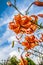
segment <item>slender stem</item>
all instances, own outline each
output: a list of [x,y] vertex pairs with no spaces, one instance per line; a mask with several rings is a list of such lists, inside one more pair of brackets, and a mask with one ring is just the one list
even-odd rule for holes
[[27,52],[30,53],[33,55],[40,57],[40,55],[35,54],[32,52]]
[[16,7],[16,0],[14,0],[14,4]]
[[43,28],[43,26],[41,26],[32,21],[31,20],[32,23],[37,25],[39,28]]
[[40,52],[32,49],[31,50],[40,54],[43,55],[43,53]]
[[23,49],[23,52],[21,53],[21,57],[25,51]]
[[11,2],[11,0],[7,0],[10,2]]
[[[43,55],[43,53],[40,52],[33,49],[29,49],[42,55]],[[17,48],[24,50],[21,55],[23,55],[24,52],[28,52],[20,47]]]
[[[32,52],[28,51],[28,52],[29,53],[36,56],[40,57],[40,55],[35,54]],[[27,52],[27,51],[23,51],[21,55],[21,57],[23,57],[23,53],[26,52]]]
[[23,14],[22,14],[16,6],[12,4],[12,8],[13,6],[21,15],[25,15]]
[[37,24],[36,24],[38,27],[43,28],[43,26],[41,26]]
[[25,12],[27,16],[28,12],[28,11],[33,4],[32,2]]

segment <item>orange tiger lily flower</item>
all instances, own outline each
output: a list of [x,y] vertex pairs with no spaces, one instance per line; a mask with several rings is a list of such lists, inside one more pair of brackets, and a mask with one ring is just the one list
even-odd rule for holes
[[14,27],[14,22],[10,22],[9,24],[9,28],[12,30]]
[[22,42],[23,47],[24,46],[27,46],[28,44],[28,42]]
[[18,25],[13,22],[10,22],[9,24],[9,28],[15,32],[15,33],[19,33],[20,29],[20,25],[18,23]]
[[[25,16],[23,16],[22,19],[21,23],[20,21],[22,27],[23,26],[25,28],[30,28],[28,27],[32,24],[31,23],[29,19],[29,17]],[[31,18],[30,16],[31,20],[33,19]]]
[[30,26],[26,31],[27,34],[31,34],[37,29],[37,25],[33,24],[30,25]]
[[30,21],[33,19],[29,16],[25,15],[26,16],[22,16],[22,21],[24,18],[25,22]]
[[26,47],[25,48],[24,50],[27,50],[31,48],[30,45],[30,43],[26,42],[22,42],[22,45]]
[[20,28],[18,27],[12,31],[14,31],[14,32],[18,34],[19,32],[20,34]]
[[29,38],[34,40],[36,38],[34,37],[36,36],[32,35],[28,37],[31,37]]
[[32,48],[34,48],[36,46],[35,43],[31,43],[30,46]]
[[35,47],[36,46],[40,45],[38,44],[39,40],[33,35],[29,36],[26,36],[25,39],[27,41],[27,45],[25,45],[27,50]]
[[21,27],[20,30],[21,31],[25,33],[26,32],[26,28]]
[[[9,28],[15,32],[17,34],[19,34],[21,32],[29,34],[33,33],[36,29],[38,27],[34,24],[31,24],[33,23],[29,21],[32,21],[32,18],[28,16],[22,16],[19,14],[15,16],[13,21],[15,22],[10,22],[9,24]],[[34,15],[33,17],[35,17]],[[37,18],[37,17],[36,16],[36,18]],[[36,19],[35,20],[36,22]]]
[[23,28],[29,28],[31,26],[31,22],[29,21],[21,26],[25,27]]
[[24,50],[26,50],[34,48],[34,47],[39,45],[40,44],[32,43],[28,43],[28,45],[26,45]]
[[30,42],[26,47],[27,49],[31,49],[30,44]]
[[26,36],[25,39],[26,40],[31,43],[39,42],[39,40],[33,35],[29,36]]
[[34,24],[30,26],[30,30],[31,28],[34,32],[37,28],[37,25]]
[[33,35],[31,36],[26,36],[25,39],[26,40],[31,43],[34,42],[35,36]]
[[31,15],[31,18],[32,16],[34,20],[33,21],[34,23],[37,22],[38,18],[39,17],[35,15]]
[[21,25],[26,24],[29,20],[27,16],[22,16],[22,20]]
[[15,14],[14,19],[16,22],[17,23],[19,24],[21,21],[21,15],[19,14],[17,15],[16,16]]
[[30,28],[26,30],[27,35],[28,34],[32,34],[34,31]]
[[19,26],[13,22],[11,22],[9,23],[9,27],[12,31],[13,30]]
[[29,36],[26,36],[25,39],[26,40],[28,41],[29,40]]

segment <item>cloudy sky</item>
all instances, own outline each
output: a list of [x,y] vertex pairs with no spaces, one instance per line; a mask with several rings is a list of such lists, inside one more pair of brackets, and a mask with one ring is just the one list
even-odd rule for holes
[[[9,54],[10,56],[12,52],[14,52],[16,56],[16,52],[17,48],[19,45],[16,44],[16,41],[15,43],[15,47],[13,49],[11,46],[11,42],[14,40],[16,40],[14,32],[13,33],[10,29],[9,31],[8,24],[11,20],[12,20],[14,15],[18,14],[18,13],[14,8],[10,7],[7,6],[6,3],[8,0],[0,0],[0,60],[3,59],[4,59],[8,58]],[[25,14],[25,11],[27,8],[34,0],[17,0],[17,3],[16,3],[19,10],[24,14]],[[30,8],[29,13],[29,15],[34,14],[38,15],[36,14],[40,13],[43,13],[43,7],[37,7],[34,5]],[[41,23],[43,19],[41,18],[39,20],[39,25],[41,20]],[[14,5],[14,0],[12,0],[11,1]],[[37,35],[36,33],[39,33],[37,32],[34,34]],[[41,32],[43,33],[42,29]],[[43,1],[43,0],[40,0],[42,1]],[[39,32],[40,32],[40,31],[39,30]]]

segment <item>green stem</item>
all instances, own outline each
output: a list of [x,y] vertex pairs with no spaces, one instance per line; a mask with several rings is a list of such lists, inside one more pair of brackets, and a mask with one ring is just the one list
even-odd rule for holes
[[16,0],[14,0],[14,4],[16,7]]
[[13,6],[20,14],[24,16],[24,14],[22,14],[16,6],[12,4],[12,8]]
[[[43,53],[40,52],[33,49],[31,49],[31,50],[40,54],[43,55]],[[23,50],[23,52],[21,53],[21,57],[22,56],[24,52],[28,52],[28,51],[25,50],[19,47],[19,48]],[[31,52],[28,53],[30,53],[34,55],[39,56]]]
[[43,28],[43,26],[41,26],[32,21],[31,20],[32,23],[37,25],[39,28]]
[[33,4],[32,2],[25,12],[27,16],[28,12],[28,11]]
[[32,49],[31,50],[40,54],[43,55],[43,53],[40,52]]

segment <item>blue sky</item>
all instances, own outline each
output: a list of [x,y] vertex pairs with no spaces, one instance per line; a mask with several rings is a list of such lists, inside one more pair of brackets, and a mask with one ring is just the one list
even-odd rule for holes
[[7,7],[6,2],[8,1],[6,0],[0,0],[0,6],[1,4],[0,9],[0,14],[2,14],[2,13]]
[[[18,12],[13,8],[12,7],[9,7],[6,5],[6,3],[8,0],[0,0],[0,4],[1,6],[0,6],[0,59],[6,59],[11,52],[14,51],[14,49],[16,49],[16,47],[15,48],[11,48],[11,43],[13,40],[16,40],[16,38],[15,38],[15,33],[10,30],[9,31],[8,24],[13,18],[14,15],[18,14]],[[27,6],[29,6],[34,0],[17,0],[17,6],[19,10],[23,13],[26,13],[24,12],[27,9]],[[38,13],[43,13],[43,7],[37,7],[34,5],[30,8],[30,10],[29,10],[29,15],[31,15],[31,14],[38,14]],[[42,22],[43,19],[42,18],[39,19],[39,22]],[[12,3],[14,4],[14,0],[11,0]],[[40,0],[40,1],[43,1],[43,0]],[[5,58],[6,55],[6,58]],[[43,31],[42,32],[43,33]],[[36,33],[35,33],[36,34]],[[16,45],[17,46],[17,45]]]

